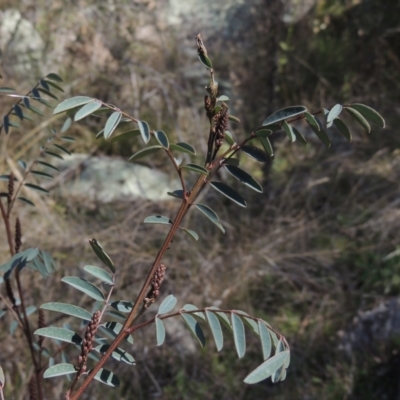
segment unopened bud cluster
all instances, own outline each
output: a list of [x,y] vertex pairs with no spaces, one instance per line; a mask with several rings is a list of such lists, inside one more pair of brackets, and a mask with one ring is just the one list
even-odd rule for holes
[[[45,323],[45,318],[44,313],[42,309],[39,309],[38,312],[38,328],[43,328],[46,326]],[[38,340],[38,344],[41,349],[43,344],[44,338],[43,336],[39,336]]]
[[15,232],[15,253],[18,253],[20,250],[22,242],[21,240],[22,238],[22,234],[20,221],[18,217],[17,217],[16,221]]
[[151,282],[151,288],[147,296],[147,299],[148,303],[153,302],[155,301],[158,296],[160,292],[160,288],[164,279],[166,270],[166,268],[165,264],[160,264],[156,272],[152,281]]
[[10,206],[14,192],[14,181],[15,181],[13,173],[11,173],[9,177],[8,183],[8,187],[7,200],[8,206]]
[[86,371],[86,363],[88,355],[93,347],[94,338],[100,322],[101,315],[100,311],[96,311],[93,315],[91,320],[86,330],[84,338],[82,344],[81,349],[81,353],[78,358],[78,362],[79,364],[78,369],[80,375]]
[[220,110],[214,117],[215,141],[215,150],[217,151],[222,146],[225,135],[225,132],[227,128],[229,116],[228,115],[228,110],[227,106],[223,103]]

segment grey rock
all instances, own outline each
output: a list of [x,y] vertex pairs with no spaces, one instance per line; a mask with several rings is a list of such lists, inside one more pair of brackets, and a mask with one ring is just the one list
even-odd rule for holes
[[33,25],[29,20],[23,18],[18,10],[14,9],[8,9],[0,13],[0,49],[2,56],[2,62],[4,70],[6,74],[15,78],[25,78],[24,74],[38,71],[42,65],[41,61],[45,47],[45,43]]
[[[60,194],[75,198],[102,202],[105,203],[139,198],[151,200],[161,200],[172,199],[167,194],[168,191],[172,191],[180,188],[180,184],[178,180],[171,179],[167,174],[142,165],[129,163],[121,159],[108,157],[90,157],[85,154],[74,154],[68,157],[64,157],[64,161],[57,166],[62,170],[60,177]],[[66,178],[70,175],[74,175],[72,179]]]

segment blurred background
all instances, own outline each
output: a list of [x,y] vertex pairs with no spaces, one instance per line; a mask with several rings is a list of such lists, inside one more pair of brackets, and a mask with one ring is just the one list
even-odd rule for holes
[[[51,0],[0,1],[0,26],[1,86],[11,86],[23,94],[48,72],[60,73],[66,83],[60,100],[76,95],[89,95],[114,104],[132,115],[148,122],[152,128],[164,130],[172,140],[185,141],[196,147],[200,164],[206,147],[207,121],[203,109],[204,86],[208,84],[208,71],[198,62],[194,37],[200,31],[214,66],[221,93],[230,96],[230,112],[242,121],[229,127],[237,139],[245,136],[275,110],[300,103],[315,111],[323,107],[358,102],[375,108],[386,118],[386,129],[375,128],[369,136],[352,121],[353,144],[348,144],[336,131],[328,132],[334,145],[328,150],[304,127],[300,126],[309,144],[290,144],[282,132],[274,137],[275,159],[267,164],[256,164],[243,157],[243,167],[264,185],[264,194],[256,194],[228,177],[221,177],[245,196],[249,206],[243,210],[211,191],[202,200],[217,212],[226,230],[225,236],[194,210],[189,214],[185,224],[199,233],[198,243],[178,234],[166,258],[167,274],[160,299],[173,292],[180,304],[192,303],[200,307],[214,305],[226,309],[240,309],[266,320],[287,338],[292,348],[291,364],[286,381],[273,385],[269,380],[250,387],[241,380],[261,362],[259,341],[248,332],[246,357],[238,361],[230,335],[226,335],[224,350],[217,354],[211,336],[205,349],[200,349],[179,321],[167,321],[167,343],[156,349],[154,326],[138,333],[132,353],[137,361],[136,367],[108,363],[123,383],[115,391],[95,382],[83,399],[209,399],[400,400],[400,258],[396,252],[400,245],[400,139],[397,127],[400,111],[400,0],[136,0]],[[24,248],[38,247],[51,253],[59,264],[55,275],[45,280],[28,270],[24,277],[28,305],[51,301],[76,302],[78,294],[59,281],[64,275],[81,275],[83,265],[98,263],[87,242],[91,236],[99,240],[118,266],[116,299],[133,300],[166,232],[162,227],[143,226],[143,218],[154,213],[173,216],[179,203],[154,193],[118,194],[125,181],[118,176],[128,158],[142,145],[135,139],[114,143],[94,139],[105,119],[91,118],[73,125],[68,134],[78,139],[70,148],[82,158],[66,166],[49,197],[35,198],[36,209],[23,205],[17,208],[22,224]],[[47,111],[46,119],[39,118],[1,139],[1,173],[8,173],[22,156],[27,161],[35,157],[50,128],[59,128],[64,120]],[[20,331],[10,338],[7,319],[2,319],[0,362],[7,375],[6,398],[25,399],[25,385],[31,376],[24,364],[28,356]],[[154,185],[177,185],[164,157],[142,159],[140,177],[150,169],[163,171]],[[91,169],[89,154],[97,163],[118,166],[104,175],[87,176]],[[47,398],[61,398],[64,380],[48,381]],[[5,114],[14,99],[0,96],[0,113]],[[1,263],[7,260],[7,243],[0,241]],[[83,296],[77,302],[89,310],[93,304]],[[62,324],[59,320],[49,313],[47,323]],[[71,361],[78,356],[71,350]]]

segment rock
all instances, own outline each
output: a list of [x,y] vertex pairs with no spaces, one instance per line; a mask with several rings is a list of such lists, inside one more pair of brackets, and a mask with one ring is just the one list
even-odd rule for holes
[[23,18],[18,10],[14,9],[9,9],[0,13],[0,50],[3,58],[2,62],[4,71],[9,77],[18,78],[25,78],[27,73],[37,72],[41,69],[43,53],[45,47],[45,43],[33,25],[29,20]]
[[[58,166],[62,172],[60,175],[62,181],[60,190],[62,195],[68,196],[79,199],[98,201],[103,203],[140,198],[156,201],[161,200],[172,199],[167,194],[168,191],[172,191],[180,188],[179,180],[171,179],[167,174],[142,165],[129,163],[121,159],[108,157],[104,156],[100,157],[91,157],[86,154],[74,154],[65,158]],[[68,175],[73,175],[74,179],[67,179]]]

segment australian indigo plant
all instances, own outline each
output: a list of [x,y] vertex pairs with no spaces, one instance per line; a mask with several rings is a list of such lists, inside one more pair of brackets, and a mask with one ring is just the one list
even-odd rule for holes
[[[176,152],[196,156],[196,150],[188,143],[170,143],[167,134],[160,130],[152,130],[146,122],[132,117],[115,106],[90,97],[78,96],[63,101],[54,110],[54,114],[67,113],[68,117],[60,131],[52,131],[52,136],[40,149],[38,157],[30,163],[20,162],[23,173],[17,178],[13,172],[1,176],[7,183],[6,191],[0,193],[0,209],[12,258],[0,267],[4,274],[5,294],[0,297],[14,318],[14,330],[19,325],[23,331],[30,349],[34,372],[30,386],[37,399],[44,399],[42,378],[50,378],[66,375],[73,377],[64,399],[75,400],[79,398],[93,379],[111,386],[120,385],[117,376],[103,367],[109,357],[134,366],[135,360],[125,349],[131,342],[135,332],[151,324],[155,325],[157,345],[163,344],[165,337],[164,320],[180,316],[201,345],[206,345],[202,326],[208,326],[218,351],[223,348],[223,325],[233,337],[238,358],[244,357],[246,350],[246,327],[259,337],[262,357],[261,364],[243,380],[249,385],[271,377],[272,382],[284,381],[290,360],[290,349],[286,339],[265,321],[239,310],[224,310],[211,306],[200,309],[188,304],[173,312],[178,300],[172,295],[167,296],[161,303],[155,316],[147,320],[141,318],[162,293],[162,284],[169,267],[162,260],[178,229],[199,240],[196,232],[183,226],[184,217],[192,207],[197,209],[224,233],[224,228],[215,212],[208,206],[197,201],[199,194],[209,186],[241,207],[248,206],[242,196],[226,184],[214,179],[221,167],[249,188],[261,193],[263,188],[252,176],[239,167],[240,161],[237,155],[241,152],[259,162],[264,162],[274,155],[269,136],[283,129],[291,142],[298,141],[305,144],[306,140],[293,124],[304,120],[326,147],[331,146],[330,140],[324,128],[334,127],[351,142],[352,137],[349,128],[339,117],[344,109],[369,133],[370,121],[384,128],[384,120],[375,110],[362,104],[338,105],[312,113],[303,106],[291,106],[275,112],[244,139],[236,140],[227,129],[229,120],[239,122],[229,111],[228,104],[229,98],[219,92],[212,65],[200,35],[196,39],[199,59],[211,74],[204,99],[205,114],[209,122],[207,150],[202,164],[184,163],[176,157]],[[22,189],[34,190],[44,193],[48,192],[39,185],[27,182],[29,175],[51,178],[49,171],[57,171],[57,167],[46,159],[53,157],[61,158],[60,152],[69,154],[69,150],[55,140],[68,142],[75,139],[63,135],[73,122],[100,113],[108,115],[105,125],[98,135],[107,140],[113,136],[117,127],[128,126],[127,130],[111,140],[116,141],[139,136],[146,146],[130,157],[132,162],[157,152],[163,152],[172,164],[180,180],[181,188],[167,194],[180,200],[180,207],[173,218],[157,215],[146,217],[143,223],[168,225],[169,230],[136,297],[128,301],[113,299],[113,291],[119,270],[98,241],[91,239],[90,244],[97,257],[108,270],[95,266],[84,266],[85,272],[102,282],[102,289],[87,280],[74,276],[63,277],[62,281],[94,299],[99,309],[90,312],[76,305],[56,302],[43,304],[38,311],[38,329],[32,329],[28,316],[37,309],[26,306],[19,276],[26,266],[48,276],[54,269],[55,262],[48,252],[36,249],[21,250],[21,226],[18,217],[12,230],[12,210],[17,200],[33,205],[33,201],[19,195]],[[19,128],[15,118],[22,120],[29,118],[26,112],[42,113],[30,103],[35,101],[49,106],[43,95],[55,97],[51,90],[62,90],[59,84],[62,80],[57,74],[48,74],[26,95],[21,97],[4,117],[2,128],[6,134],[13,128]],[[45,326],[43,310],[54,311],[83,320],[79,333],[64,327]],[[111,308],[125,318],[123,324],[107,320],[107,313]],[[67,345],[79,349],[74,362],[69,362],[65,354]],[[196,173],[198,177],[193,186],[188,187],[186,176],[188,172]],[[46,338],[55,339],[52,352],[42,345]],[[14,295],[10,279],[15,279],[19,300]],[[0,393],[5,383],[4,374],[0,371]],[[0,88],[3,93],[13,93],[11,88]],[[315,116],[319,114],[324,118],[324,125]],[[108,333],[109,340],[98,334]],[[91,355],[96,361],[88,361]]]

